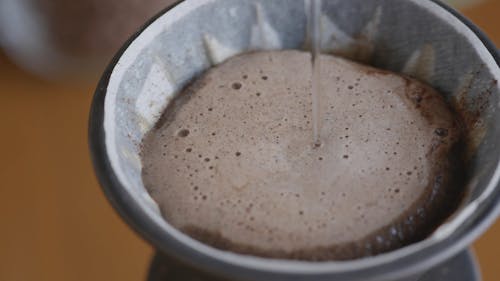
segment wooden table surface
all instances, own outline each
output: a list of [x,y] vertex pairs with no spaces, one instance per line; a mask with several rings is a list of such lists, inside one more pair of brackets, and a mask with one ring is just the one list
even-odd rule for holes
[[[144,280],[153,250],[120,219],[105,199],[93,174],[87,144],[87,122],[89,107],[95,83],[73,85],[44,82],[15,67],[4,56],[0,54],[0,110],[1,146],[0,178],[2,182],[0,189],[0,222],[2,226],[0,233],[0,280],[11,281],[23,280],[32,281],[86,280],[137,281]],[[479,259],[485,281],[500,281],[500,267],[496,261],[500,250],[500,222],[498,222],[473,245]],[[475,22],[500,46],[500,0],[492,0],[465,10],[465,14]]]

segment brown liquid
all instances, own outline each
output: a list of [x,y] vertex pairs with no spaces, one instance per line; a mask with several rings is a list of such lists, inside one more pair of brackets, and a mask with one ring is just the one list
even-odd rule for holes
[[359,258],[392,250],[425,238],[455,209],[461,195],[458,146],[461,135],[457,120],[439,94],[429,87],[414,80],[331,56],[321,56],[321,78],[323,117],[320,134],[323,146],[316,148],[311,147],[311,63],[309,53],[294,51],[276,51],[245,54],[231,59],[205,73],[177,97],[167,109],[160,122],[143,140],[143,182],[169,223],[195,238],[221,249],[267,257],[309,260],[335,260]]

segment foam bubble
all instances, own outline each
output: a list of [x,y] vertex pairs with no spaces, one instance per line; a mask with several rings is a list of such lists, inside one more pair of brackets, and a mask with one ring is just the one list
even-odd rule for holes
[[177,134],[179,137],[183,137],[183,138],[188,136],[190,132],[188,129],[181,129],[183,130],[179,130]]
[[236,90],[238,90],[242,88],[242,84],[238,82],[236,82],[232,84],[232,88]]

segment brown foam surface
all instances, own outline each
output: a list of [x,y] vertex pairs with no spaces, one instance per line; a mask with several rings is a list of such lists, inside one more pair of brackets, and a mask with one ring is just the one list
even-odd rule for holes
[[219,248],[268,257],[314,260],[348,259],[371,255],[394,249],[424,238],[453,210],[460,192],[451,182],[453,169],[449,155],[460,135],[455,117],[438,93],[429,87],[411,79],[324,54],[321,59],[321,86],[323,90],[320,100],[322,113],[321,148],[312,148],[311,89],[310,53],[295,51],[270,51],[244,54],[233,58],[205,73],[172,102],[155,129],[146,136],[143,143],[143,182],[169,223],[196,238]]

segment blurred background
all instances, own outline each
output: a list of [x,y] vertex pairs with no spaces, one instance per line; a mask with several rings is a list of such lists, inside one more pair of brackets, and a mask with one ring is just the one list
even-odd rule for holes
[[[0,208],[0,280],[10,281],[25,280],[51,281],[66,280],[145,280],[153,249],[130,229],[117,215],[106,200],[93,174],[87,144],[87,122],[90,103],[98,78],[111,57],[129,36],[150,17],[175,0],[0,0],[0,127],[1,131],[0,194],[2,201]],[[500,47],[500,0],[450,0],[449,3],[459,9],[486,33],[496,45]],[[485,281],[500,280],[500,269],[496,261],[500,247],[500,222],[498,222],[473,245],[479,260]]]

